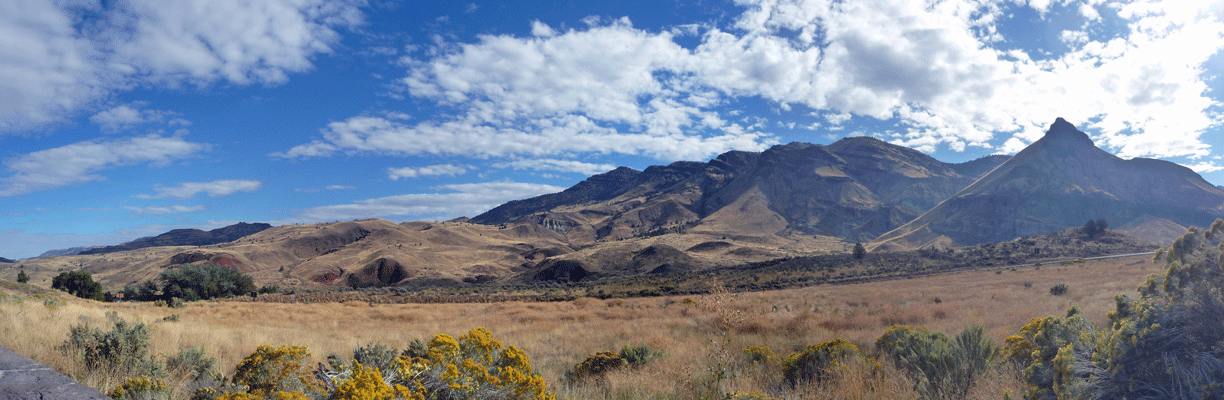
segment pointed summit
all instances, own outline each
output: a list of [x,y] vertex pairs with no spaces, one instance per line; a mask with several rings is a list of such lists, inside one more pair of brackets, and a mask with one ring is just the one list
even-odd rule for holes
[[1167,161],[1146,159],[1125,160],[1096,147],[1087,135],[1062,118],[1058,118],[1043,137],[951,198],[906,224],[881,236],[876,242],[875,248],[911,248],[939,244],[972,245],[1052,232],[1081,225],[1085,220],[1102,218],[1121,226],[1144,215],[1166,219],[1183,226],[1204,225],[1224,215],[1224,194],[1189,169]]
[[1094,142],[1090,139],[1088,135],[1078,130],[1075,126],[1059,116],[1052,124],[1044,137],[1039,141],[1057,141],[1060,147],[1069,143],[1077,143],[1086,144],[1090,146],[1095,146]]

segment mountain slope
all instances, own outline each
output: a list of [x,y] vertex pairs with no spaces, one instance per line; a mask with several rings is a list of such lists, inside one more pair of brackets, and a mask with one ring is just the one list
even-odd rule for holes
[[1018,237],[1044,233],[1082,225],[1086,220],[1103,218],[1118,227],[1144,216],[1169,220],[1176,224],[1203,226],[1224,215],[1224,191],[1208,183],[1190,169],[1165,161],[1139,158],[1124,160],[1097,148],[1088,136],[1060,117],[1051,126],[1046,135],[971,185],[919,217],[879,238],[873,246],[878,249],[896,249],[932,246],[968,245],[1009,240]]
[[760,153],[734,151],[726,153],[706,163],[680,162],[665,166],[652,166],[641,172],[623,167],[588,179],[562,192],[507,203],[471,219],[472,223],[501,224],[528,218],[567,236],[573,244],[584,246],[610,240],[622,240],[683,232],[760,237],[806,235],[838,237],[853,241],[871,239],[908,221],[946,199],[1007,159],[994,156],[963,164],[946,164],[914,150],[865,137],[847,138],[827,146],[799,143],[776,146]]
[[177,229],[152,237],[138,239],[133,241],[114,246],[107,246],[83,250],[78,253],[83,255],[102,254],[153,247],[168,246],[202,246],[228,242],[257,233],[272,227],[270,224],[262,223],[249,224],[244,222],[208,231],[204,231],[196,229]]

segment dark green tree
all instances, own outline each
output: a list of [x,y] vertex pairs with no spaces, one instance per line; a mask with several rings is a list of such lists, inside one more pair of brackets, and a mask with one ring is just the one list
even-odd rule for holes
[[853,256],[856,260],[860,260],[864,258],[867,252],[864,246],[860,243],[856,243],[854,247],[852,252]]
[[1106,232],[1109,226],[1107,221],[1104,219],[1098,219],[1094,220],[1088,220],[1081,229],[1082,233],[1092,239],[1094,239]]
[[21,270],[18,275],[16,280],[20,283],[24,284],[29,282],[30,278],[28,274],[23,270]]
[[101,285],[93,280],[91,274],[83,270],[79,271],[64,272],[53,278],[52,288],[65,291],[77,297],[91,299],[99,301],[103,301],[103,289]]
[[188,265],[174,269],[164,270],[159,277],[163,283],[162,298],[179,298],[190,301],[245,295],[257,291],[252,277],[228,266],[214,264]]

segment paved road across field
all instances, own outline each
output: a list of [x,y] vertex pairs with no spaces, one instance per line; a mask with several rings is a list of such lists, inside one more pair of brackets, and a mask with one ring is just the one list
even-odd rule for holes
[[0,400],[111,400],[96,389],[83,385],[47,366],[37,363],[29,358],[0,346]]

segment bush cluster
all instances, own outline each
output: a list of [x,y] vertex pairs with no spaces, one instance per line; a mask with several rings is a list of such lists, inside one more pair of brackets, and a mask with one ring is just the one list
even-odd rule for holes
[[663,352],[654,350],[647,344],[623,346],[619,353],[609,351],[597,352],[575,366],[572,370],[567,372],[563,380],[572,384],[593,379],[600,379],[608,372],[626,367],[640,368],[659,358],[666,356]]
[[1224,332],[1218,323],[1224,318],[1224,220],[1216,220],[1209,229],[1191,228],[1168,248],[1159,250],[1153,260],[1165,264],[1165,273],[1150,276],[1139,288],[1139,298],[1118,294],[1115,310],[1109,314],[1110,326],[1095,327],[1073,306],[1064,317],[1035,318],[1016,335],[1009,337],[1003,355],[1024,368],[1024,378],[1030,388],[1024,399],[1035,400],[1080,398],[1097,399],[1219,399],[1224,392],[1224,356]]
[[[227,266],[216,264],[201,264],[197,265],[188,265],[163,271],[157,281],[151,280],[125,286],[123,291],[127,299],[137,301],[162,301],[157,305],[175,307],[181,306],[183,301],[194,301],[245,295],[258,292],[251,276]],[[279,292],[278,288],[266,286],[261,289],[265,294]]]
[[783,361],[782,370],[786,381],[793,385],[808,381],[825,381],[835,369],[843,367],[851,357],[860,357],[858,347],[842,339],[836,339],[831,341],[809,346],[802,351],[792,354]]
[[92,377],[104,377],[119,383],[108,392],[109,397],[119,400],[169,399],[172,391],[167,382],[180,382],[188,389],[199,387],[213,386],[219,379],[216,359],[206,355],[202,348],[183,348],[176,354],[160,359],[151,354],[149,341],[152,327],[139,322],[131,323],[117,317],[113,312],[107,315],[111,322],[111,329],[107,331],[89,327],[87,322],[72,326],[67,340],[57,348],[73,360],[77,366],[74,378],[82,381]]
[[980,378],[990,367],[998,346],[987,337],[983,328],[979,326],[970,326],[954,339],[939,332],[932,332],[922,328],[898,325],[890,328],[876,341],[876,347],[882,357],[891,360],[899,369],[906,371],[915,384],[915,389],[926,398],[963,398]]

